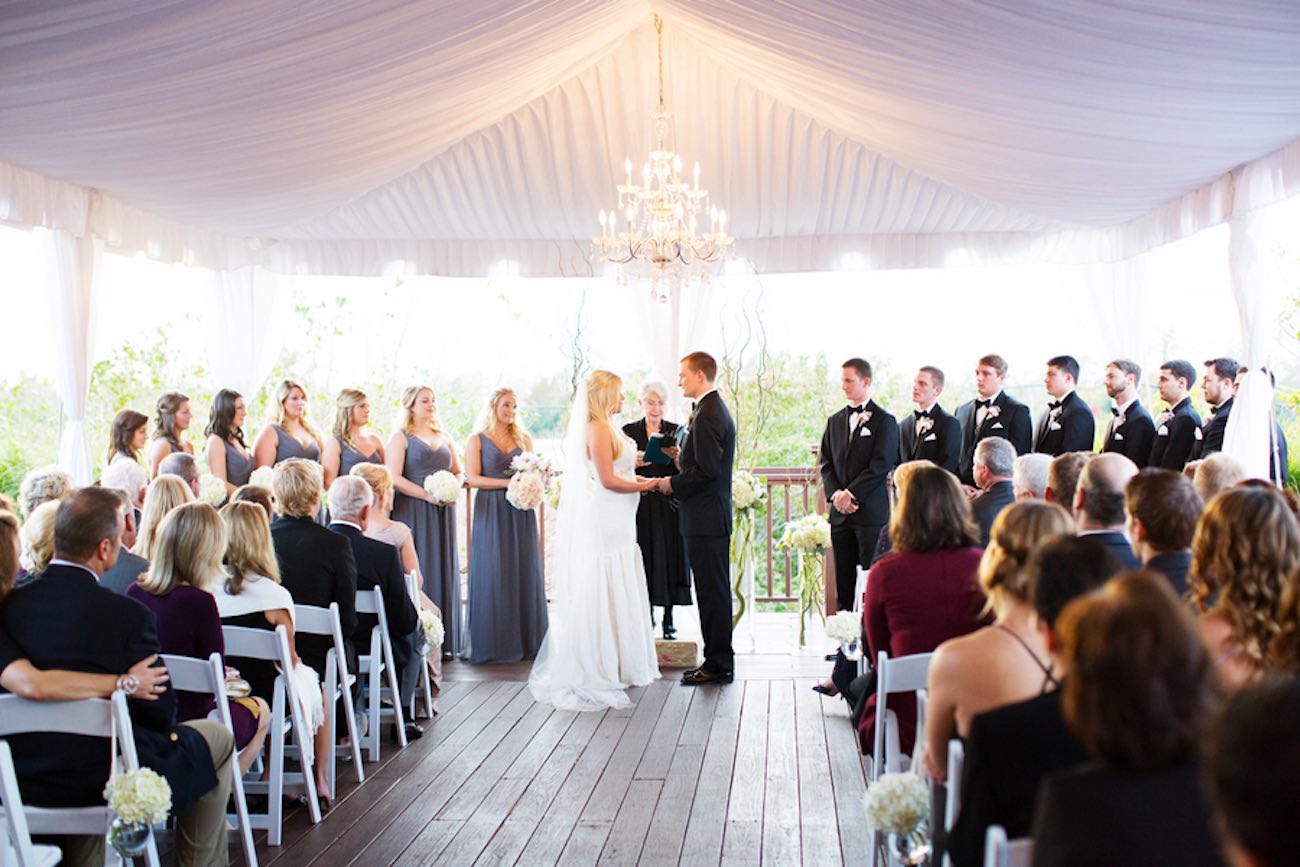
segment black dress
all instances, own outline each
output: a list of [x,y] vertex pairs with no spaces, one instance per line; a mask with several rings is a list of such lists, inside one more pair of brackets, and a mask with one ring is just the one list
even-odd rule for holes
[[[675,606],[692,604],[690,577],[684,542],[680,529],[677,505],[673,498],[656,492],[642,492],[636,517],[638,545],[642,554],[647,580],[650,603],[654,606]],[[648,445],[647,422],[643,419],[623,426],[623,432],[635,441],[638,451],[644,451]],[[655,478],[673,476],[679,471],[675,465],[652,464],[635,468],[638,476]],[[661,423],[660,433],[665,437],[673,437],[679,426],[666,420]]]

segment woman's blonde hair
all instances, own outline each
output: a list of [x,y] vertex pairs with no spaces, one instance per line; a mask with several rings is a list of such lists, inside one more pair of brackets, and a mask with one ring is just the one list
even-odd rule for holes
[[986,612],[995,611],[1007,599],[1029,603],[1030,577],[1027,565],[1033,552],[1045,542],[1055,538],[1074,535],[1074,522],[1064,508],[1054,503],[1031,499],[1017,501],[1002,510],[991,527],[988,545],[981,559],[978,571],[978,580],[987,597]]
[[250,576],[261,576],[280,583],[280,573],[269,528],[260,506],[251,502],[232,502],[222,508],[220,515],[226,527],[226,544],[225,557],[227,566],[225,589],[229,595],[238,595],[242,592],[243,586]]
[[175,508],[160,523],[148,570],[137,580],[141,587],[155,596],[165,596],[182,583],[201,589],[208,589],[224,576],[221,562],[226,549],[226,529],[216,510],[206,502],[189,502]]
[[135,546],[131,549],[132,553],[151,561],[153,557],[152,551],[161,523],[172,510],[194,500],[192,490],[179,476],[164,474],[154,479],[149,485],[145,497]]
[[320,464],[306,459],[295,458],[283,461],[275,467],[273,478],[274,503],[276,511],[285,516],[297,518],[314,516],[320,506],[323,486],[323,474]]
[[343,446],[350,448],[354,446],[351,437],[352,415],[355,408],[368,400],[364,392],[355,389],[345,388],[340,391],[336,399],[336,412],[332,433],[339,438]]
[[54,529],[55,517],[60,504],[57,499],[40,504],[33,510],[21,529],[22,538],[26,547],[26,566],[29,573],[38,573],[44,571],[54,554]]
[[[518,397],[511,387],[499,387],[492,392],[480,416],[477,427],[479,432],[488,432],[495,423],[498,404],[507,395]],[[507,432],[518,447],[523,448],[527,431],[518,421],[518,414],[516,420],[507,427]]]
[[[414,408],[421,392],[428,391],[434,397],[436,406],[436,394],[431,387],[423,385],[416,385],[405,388],[401,394],[400,401],[403,411],[402,429],[406,434],[416,433],[414,414]],[[443,430],[436,413],[429,419],[428,430],[434,434],[441,434]]]
[[623,450],[623,438],[613,424],[611,419],[621,393],[622,381],[618,375],[604,370],[595,370],[587,377],[586,390],[588,406],[588,423],[594,423],[609,433],[612,446],[612,454],[614,459],[620,458]]
[[[275,388],[273,404],[270,409],[270,419],[271,423],[283,429],[286,419],[284,408],[284,403],[295,389],[301,392],[306,398],[306,391],[302,386],[286,378]],[[305,407],[299,419],[299,423],[317,442],[318,448],[322,446],[320,435],[309,422]]]
[[377,507],[382,507],[386,504],[394,489],[391,472],[383,464],[359,463],[352,468],[350,475],[356,476],[364,480],[371,488],[374,495],[374,502]]

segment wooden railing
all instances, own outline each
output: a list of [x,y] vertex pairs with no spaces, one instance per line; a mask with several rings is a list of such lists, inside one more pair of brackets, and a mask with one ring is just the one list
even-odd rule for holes
[[826,506],[815,467],[756,467],[749,470],[752,475],[764,480],[766,489],[765,503],[761,506],[758,564],[755,576],[755,599],[759,602],[796,602],[799,596],[794,576],[795,558],[777,546],[784,524],[811,512],[826,513]]

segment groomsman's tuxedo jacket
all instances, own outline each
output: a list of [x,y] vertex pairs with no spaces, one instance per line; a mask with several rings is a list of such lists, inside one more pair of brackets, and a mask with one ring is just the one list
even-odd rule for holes
[[1148,465],[1181,472],[1191,456],[1193,448],[1201,434],[1201,419],[1191,404],[1190,397],[1186,397],[1168,412],[1162,413],[1156,421],[1156,432]]
[[963,443],[959,466],[959,477],[964,484],[974,487],[973,470],[973,457],[978,441],[994,435],[1009,440],[1019,455],[1028,453],[1031,449],[1033,428],[1028,407],[1002,391],[993,400],[989,410],[996,408],[996,414],[991,411],[986,414],[983,424],[976,428],[978,398],[967,402],[958,407],[956,415],[963,432]]
[[1054,456],[1075,451],[1093,451],[1095,438],[1095,422],[1090,408],[1074,390],[1062,399],[1048,404],[1048,408],[1040,418],[1034,444],[1034,451]]
[[848,490],[858,503],[858,510],[847,516],[831,506],[828,517],[832,525],[847,523],[864,526],[886,524],[890,518],[886,479],[897,463],[899,452],[899,429],[895,418],[870,399],[863,409],[871,414],[851,431],[849,425],[853,407],[847,406],[829,417],[821,444],[819,462],[825,494],[828,498],[837,490]]
[[1138,400],[1133,400],[1121,416],[1116,415],[1109,425],[1102,449],[1103,453],[1118,453],[1124,455],[1134,462],[1140,470],[1148,465],[1155,436],[1155,424],[1149,412]]
[[[905,416],[899,425],[900,445],[899,463],[915,460],[930,460],[957,476],[959,466],[962,441],[962,428],[956,417],[947,412],[937,402],[924,416],[919,409]],[[931,425],[918,437],[917,430],[923,417],[929,418]]]
[[1213,408],[1209,418],[1204,424],[1201,438],[1196,442],[1190,459],[1197,460],[1217,452],[1222,451],[1227,422],[1231,411],[1234,399],[1230,398],[1218,406]]

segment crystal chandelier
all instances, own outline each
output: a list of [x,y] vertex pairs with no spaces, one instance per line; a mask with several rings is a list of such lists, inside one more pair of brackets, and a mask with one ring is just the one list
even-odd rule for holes
[[653,16],[658,42],[658,106],[654,115],[655,145],[641,171],[641,184],[633,184],[633,165],[630,157],[625,160],[626,183],[617,185],[618,207],[600,211],[600,236],[593,239],[592,257],[619,266],[619,283],[647,282],[655,299],[667,302],[674,288],[708,281],[709,273],[701,266],[726,260],[735,239],[726,234],[727,216],[725,209],[708,207],[709,232],[698,234],[698,228],[709,194],[699,186],[701,170],[698,161],[694,164],[692,184],[681,181],[682,158],[667,147],[669,113],[664,102],[662,29],[664,23],[658,13]]

